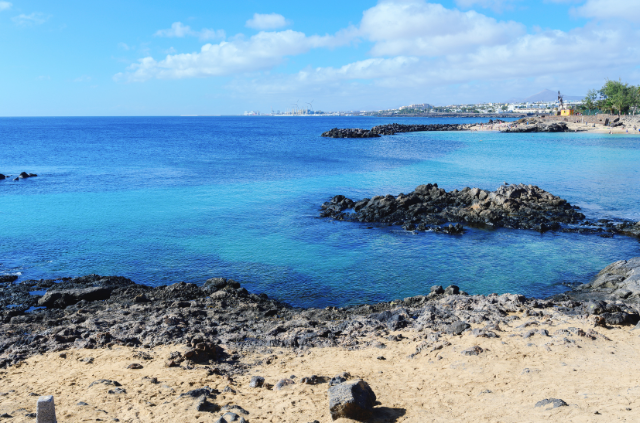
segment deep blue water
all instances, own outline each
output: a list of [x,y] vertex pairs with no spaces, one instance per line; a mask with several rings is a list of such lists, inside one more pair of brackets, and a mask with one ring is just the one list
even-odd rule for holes
[[166,284],[181,281],[200,283],[212,276],[237,278],[251,292],[262,292],[300,306],[341,305],[388,300],[426,293],[431,285],[456,284],[469,293],[514,292],[543,297],[565,290],[564,282],[585,282],[610,262],[639,255],[640,243],[634,239],[507,230],[487,231],[470,228],[463,236],[424,233],[415,235],[396,228],[366,230],[366,226],[317,218],[320,204],[338,193],[357,199],[380,194],[410,192],[419,184],[436,182],[446,190],[468,186],[493,190],[502,183],[532,183],[581,206],[587,216],[639,219],[640,137],[584,134],[515,134],[452,132],[411,133],[373,139],[343,140],[320,138],[322,132],[335,127],[364,127],[385,123],[420,123],[465,122],[474,120],[328,117],[287,118],[279,117],[160,117],[148,118],[0,118],[0,173],[16,175],[23,170],[40,176],[18,182],[0,180],[0,273],[21,273],[21,280],[83,275],[90,273],[123,275],[143,284]]

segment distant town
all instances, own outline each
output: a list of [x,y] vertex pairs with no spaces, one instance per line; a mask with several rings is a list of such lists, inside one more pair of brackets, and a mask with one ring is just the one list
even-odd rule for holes
[[[295,106],[284,110],[272,110],[266,114],[258,111],[249,111],[244,113],[245,116],[365,116],[391,116],[395,115],[406,116],[424,116],[434,114],[476,114],[480,115],[509,114],[556,114],[560,107],[556,92],[546,90],[527,99],[519,101],[467,104],[454,104],[443,106],[435,106],[427,103],[413,104],[396,108],[371,111],[360,111],[356,110],[344,111],[329,111],[315,110],[311,107],[299,108]],[[565,96],[563,107],[571,109],[578,108],[584,101],[575,96]]]

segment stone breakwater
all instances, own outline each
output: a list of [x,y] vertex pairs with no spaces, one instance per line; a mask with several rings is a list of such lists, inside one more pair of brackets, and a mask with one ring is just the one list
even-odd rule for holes
[[551,132],[566,132],[570,130],[566,122],[558,121],[553,121],[549,122],[532,118],[522,119],[510,123],[498,120],[495,121],[491,120],[485,124],[440,124],[414,125],[392,124],[375,126],[371,129],[349,128],[334,128],[321,134],[322,137],[337,138],[372,138],[379,137],[383,135],[393,135],[398,133],[415,132],[440,131],[464,131],[483,130],[494,127],[491,125],[498,125],[495,129],[505,133]]
[[476,125],[470,124],[442,124],[420,125],[404,125],[395,123],[393,124],[374,126],[371,130],[354,128],[349,128],[343,129],[335,128],[323,133],[321,137],[338,138],[368,138],[379,137],[382,135],[393,135],[397,133],[435,131],[464,131],[469,130]]
[[[187,346],[187,351],[173,353],[165,357],[167,367],[189,367],[196,363],[216,365],[212,370],[218,374],[242,374],[251,367],[239,362],[236,353],[274,347],[283,347],[301,350],[316,347],[340,347],[352,350],[371,347],[384,348],[384,343],[370,340],[374,337],[396,343],[399,339],[393,332],[399,330],[457,335],[469,329],[471,324],[483,325],[484,329],[473,329],[476,337],[495,337],[500,324],[519,325],[517,313],[527,316],[544,316],[547,310],[568,315],[596,315],[598,325],[635,325],[640,319],[636,308],[640,293],[637,289],[626,296],[624,301],[602,301],[596,296],[584,302],[563,294],[546,300],[511,294],[480,296],[469,295],[454,285],[447,287],[433,286],[427,294],[389,302],[340,308],[310,309],[294,308],[266,296],[249,293],[238,282],[222,278],[210,278],[202,286],[181,282],[169,286],[153,287],[137,284],[126,278],[90,275],[62,280],[30,280],[0,285],[2,299],[5,303],[0,314],[0,367],[11,366],[35,354],[72,349],[108,348],[119,345],[147,348],[177,344]],[[45,308],[26,312],[30,305],[47,304]],[[640,258],[626,267],[638,271]],[[45,295],[32,295],[28,292],[49,289]],[[6,301],[12,301],[15,307],[6,309]],[[145,360],[142,351],[139,358]]]
[[543,232],[560,229],[562,224],[575,224],[584,220],[585,216],[565,200],[535,186],[522,184],[502,185],[495,191],[487,191],[477,188],[467,188],[448,192],[434,184],[419,185],[414,191],[406,194],[380,196],[354,201],[342,195],[335,196],[331,201],[322,203],[320,217],[329,217],[334,219],[367,223],[381,223],[391,225],[398,225],[408,230],[430,230],[451,233],[460,233],[464,230],[460,224],[476,225],[496,228],[501,227],[516,229],[531,229]]

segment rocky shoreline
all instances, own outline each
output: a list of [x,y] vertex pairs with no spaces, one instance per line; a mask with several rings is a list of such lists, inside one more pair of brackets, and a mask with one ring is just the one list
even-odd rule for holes
[[186,345],[189,350],[166,357],[166,367],[186,367],[198,363],[215,364],[217,371],[230,374],[241,374],[247,370],[229,351],[248,351],[264,348],[280,347],[301,350],[318,347],[340,347],[355,350],[373,346],[367,339],[372,336],[382,337],[391,342],[397,341],[392,333],[397,330],[432,331],[457,335],[477,323],[487,327],[476,336],[491,336],[493,326],[514,322],[514,312],[537,317],[550,310],[570,316],[595,315],[601,325],[635,325],[639,322],[638,307],[640,300],[640,258],[615,263],[603,270],[593,282],[548,299],[527,298],[513,294],[469,295],[454,285],[445,288],[434,285],[427,294],[388,302],[340,308],[310,309],[295,308],[261,294],[251,294],[237,282],[221,278],[208,279],[202,286],[181,282],[167,286],[152,287],[138,284],[124,277],[91,275],[60,280],[28,280],[20,282],[5,282],[0,285],[1,314],[0,335],[0,368],[10,367],[33,355],[78,348],[86,349],[109,348],[119,345],[149,349],[164,345]]

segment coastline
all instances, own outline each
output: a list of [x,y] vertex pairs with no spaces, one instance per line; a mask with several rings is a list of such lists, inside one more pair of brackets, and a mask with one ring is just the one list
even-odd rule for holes
[[[528,298],[515,294],[466,295],[455,286],[425,288],[425,294],[387,302],[336,308],[294,308],[282,302],[249,292],[236,282],[218,277],[192,284],[179,283],[152,288],[121,277],[88,276],[53,280],[0,280],[3,298],[0,334],[0,412],[13,416],[14,421],[30,421],[36,395],[55,394],[62,420],[176,421],[182,419],[214,420],[226,410],[247,410],[246,421],[330,421],[327,404],[327,380],[344,371],[368,381],[378,397],[372,421],[485,420],[567,419],[588,420],[596,411],[611,418],[625,418],[638,405],[624,397],[637,383],[633,376],[638,332],[631,332],[638,319],[639,284],[629,274],[627,262],[608,267],[594,282],[550,298]],[[545,398],[561,398],[569,406],[548,410],[534,405]],[[251,376],[263,376],[270,387],[259,389],[250,388]],[[209,386],[206,398],[180,395]],[[307,385],[300,379],[316,375],[321,381]],[[275,389],[282,379],[286,381],[282,390]],[[603,381],[596,389],[592,386],[595,379]],[[603,222],[603,231],[611,233],[610,228]]]
[[[638,404],[619,394],[637,384],[628,363],[634,363],[640,340],[632,329],[640,320],[638,309],[640,291],[622,292],[625,288],[636,288],[640,258],[608,265],[592,284],[548,299],[527,298],[514,294],[469,296],[455,287],[432,287],[429,294],[390,302],[341,308],[300,309],[246,291],[235,281],[213,277],[202,286],[182,283],[153,288],[133,283],[125,278],[90,276],[60,281],[41,300],[51,308],[3,317],[0,386],[0,411],[25,422],[35,400],[29,393],[53,394],[66,420],[109,417],[125,421],[173,421],[186,418],[201,419],[240,409],[248,411],[247,421],[331,422],[327,405],[327,380],[344,371],[369,382],[379,399],[371,421],[414,421],[455,419],[467,421],[498,416],[508,420],[520,420],[534,413],[537,418],[583,418],[596,412],[623,417]],[[551,410],[534,406],[549,397],[563,399],[569,406]],[[208,386],[207,407],[187,393]],[[267,388],[250,388],[252,376],[265,376]],[[426,391],[443,399],[434,403],[421,401]],[[110,291],[107,299],[95,299],[97,290]],[[302,377],[318,376],[312,384],[303,383]],[[596,388],[591,383],[595,377],[602,382]]]
[[640,116],[624,116],[618,117],[606,116],[574,116],[561,118],[556,116],[543,116],[527,117],[511,121],[506,121],[489,119],[488,123],[442,124],[400,124],[396,123],[376,126],[371,129],[349,128],[334,128],[321,134],[322,137],[335,138],[373,138],[400,133],[413,132],[444,131],[456,131],[518,133],[549,132],[577,132],[640,135]]

